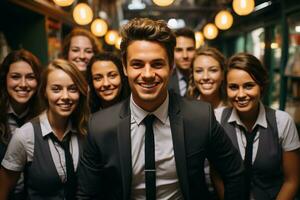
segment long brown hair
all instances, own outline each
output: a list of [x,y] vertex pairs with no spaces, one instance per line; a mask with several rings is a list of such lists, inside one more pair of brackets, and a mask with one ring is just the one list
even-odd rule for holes
[[[16,62],[23,61],[29,64],[33,70],[38,86],[40,82],[40,76],[42,69],[40,62],[37,57],[27,50],[22,49],[20,50],[13,51],[6,56],[2,63],[0,67],[0,86],[1,84],[0,91],[0,133],[1,137],[0,139],[5,145],[8,141],[10,136],[10,131],[8,125],[8,120],[7,113],[9,106],[9,96],[7,90],[7,84],[6,80],[11,64]],[[40,105],[37,93],[36,91],[35,94],[29,99],[28,104],[29,112],[26,118],[28,120],[39,114],[40,110]]]
[[117,56],[109,52],[105,52],[94,55],[90,61],[88,66],[87,67],[87,78],[89,86],[89,95],[90,101],[89,103],[92,114],[93,113],[97,111],[101,108],[104,108],[101,100],[98,96],[96,92],[93,84],[92,69],[93,64],[98,61],[110,61],[116,66],[121,78],[121,90],[119,96],[116,97],[118,101],[114,101],[115,103],[123,100],[129,96],[130,94],[130,89],[128,84],[128,80],[124,73],[121,59]]
[[59,69],[63,71],[70,76],[73,81],[78,89],[80,94],[80,96],[78,104],[75,110],[71,115],[71,119],[72,125],[76,128],[77,134],[82,135],[86,135],[87,133],[87,123],[89,116],[88,95],[88,88],[87,83],[83,75],[77,68],[74,64],[68,61],[61,59],[56,59],[50,63],[47,68],[44,72],[42,76],[42,79],[39,91],[40,96],[47,108],[48,106],[48,101],[44,94],[45,94],[48,78],[49,73],[52,71]]

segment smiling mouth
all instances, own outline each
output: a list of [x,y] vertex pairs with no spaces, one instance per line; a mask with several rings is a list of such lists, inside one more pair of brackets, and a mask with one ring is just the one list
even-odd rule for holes
[[249,100],[243,100],[241,101],[236,101],[239,106],[242,107],[247,106],[249,104]]
[[102,94],[107,95],[111,95],[114,91],[114,89],[110,89],[106,90],[100,91]]
[[212,89],[213,85],[212,83],[201,83],[202,88],[205,89]]
[[139,83],[139,85],[143,88],[147,89],[151,89],[157,86],[159,83]]
[[15,92],[20,96],[27,96],[29,94],[30,90],[19,90]]
[[83,61],[75,61],[76,64],[84,66],[88,64],[87,63]]
[[70,110],[72,108],[72,104],[61,104],[57,105],[62,109],[65,110]]

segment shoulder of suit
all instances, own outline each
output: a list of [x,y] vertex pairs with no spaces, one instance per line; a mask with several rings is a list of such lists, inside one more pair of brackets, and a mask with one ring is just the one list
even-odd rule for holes
[[98,117],[105,116],[109,117],[112,116],[117,115],[119,114],[123,104],[125,103],[123,102],[119,102],[121,103],[118,103],[110,107],[103,109],[100,110],[92,114],[92,118],[96,118]]
[[198,100],[191,98],[187,97],[183,97],[176,93],[172,92],[170,92],[170,98],[174,98],[177,103],[179,103],[179,106],[184,109],[185,107],[189,107],[197,109],[195,111],[199,110],[197,108],[201,109],[205,108],[207,109],[211,109],[212,111],[211,105],[209,103],[199,100]]
[[89,124],[92,126],[103,126],[101,127],[111,124],[115,124],[120,118],[120,114],[122,109],[123,109],[125,102],[123,101],[119,103],[108,108],[106,108],[92,114],[90,120],[89,119]]

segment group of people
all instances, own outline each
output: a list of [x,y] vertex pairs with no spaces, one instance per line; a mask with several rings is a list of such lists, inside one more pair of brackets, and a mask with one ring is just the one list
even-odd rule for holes
[[33,54],[25,50],[12,51],[4,60],[0,68],[0,131],[1,135],[0,152],[1,167],[0,172],[0,199],[47,199],[51,200],[94,199],[188,199],[207,199],[264,200],[275,199],[290,200],[295,199],[299,188],[300,166],[298,151],[300,146],[298,134],[292,118],[285,112],[272,109],[264,105],[261,100],[268,83],[267,71],[255,56],[245,53],[238,53],[227,60],[218,49],[210,47],[195,49],[195,39],[193,31],[185,28],[172,32],[164,21],[139,18],[130,21],[122,27],[121,57],[108,53],[103,53],[100,44],[92,34],[82,29],[74,29],[65,39],[63,45],[62,58],[54,60],[44,69]]

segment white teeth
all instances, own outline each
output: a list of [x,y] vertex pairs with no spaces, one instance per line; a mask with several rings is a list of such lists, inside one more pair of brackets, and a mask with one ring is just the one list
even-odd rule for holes
[[149,84],[143,84],[142,82],[141,86],[147,88],[151,88],[155,86],[156,84],[155,83]]
[[27,94],[28,90],[18,90],[15,92],[21,92],[25,93],[26,92]]
[[104,93],[102,94],[108,95],[114,92],[112,91],[114,90],[105,90],[100,92]]
[[249,101],[245,100],[241,101],[237,101],[238,104],[243,106],[244,105],[248,104]]
[[204,89],[211,89],[213,85],[214,84],[208,83],[203,83],[201,84]]
[[60,104],[59,107],[64,108],[70,108],[71,106],[71,104]]
[[25,96],[23,95],[28,95],[29,91],[26,91],[22,90],[20,91],[16,91],[18,95]]

